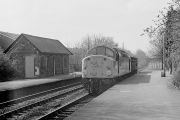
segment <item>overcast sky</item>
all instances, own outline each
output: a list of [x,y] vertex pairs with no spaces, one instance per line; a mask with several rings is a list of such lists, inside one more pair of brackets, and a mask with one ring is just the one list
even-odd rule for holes
[[125,48],[130,50],[134,53],[137,49],[141,49],[148,52],[148,48],[149,44],[148,41],[147,36],[139,36],[143,31],[143,29],[153,24],[152,20],[158,15],[158,11],[167,5],[168,0],[0,0],[0,31],[15,33],[24,33],[44,37],[56,39],[60,40],[64,44],[69,47],[73,47],[77,43],[81,41],[86,35],[90,34],[101,34],[101,35],[113,37],[115,42],[119,43],[119,46],[122,47],[123,41]]

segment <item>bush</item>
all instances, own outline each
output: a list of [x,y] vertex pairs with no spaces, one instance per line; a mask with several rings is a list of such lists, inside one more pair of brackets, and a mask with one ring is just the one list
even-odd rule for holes
[[3,54],[0,54],[0,82],[3,82],[11,80],[14,76],[15,77],[16,72],[12,65],[12,63],[9,59],[8,57]]

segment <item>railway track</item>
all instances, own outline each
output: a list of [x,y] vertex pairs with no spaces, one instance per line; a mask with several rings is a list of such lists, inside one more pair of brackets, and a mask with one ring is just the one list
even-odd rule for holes
[[0,120],[43,120],[52,119],[50,120],[56,119],[60,120],[65,118],[66,117],[67,117],[75,111],[80,107],[87,103],[91,98],[95,98],[93,96],[89,97],[87,96],[89,96],[87,92],[84,88],[81,82],[77,82],[72,84],[53,89],[41,92],[36,94],[30,95],[20,98],[1,103],[0,104]]
[[59,107],[58,107],[52,111],[51,111],[48,113],[47,113],[44,115],[36,119],[37,120],[62,120],[67,117],[74,112],[87,103],[93,99],[94,97],[88,95],[88,93],[78,96],[76,99],[74,99]]
[[[84,88],[80,82],[78,83],[77,83],[50,90],[36,94],[28,96],[14,100],[9,101],[2,103],[0,103],[1,108],[0,113],[0,120],[7,120],[5,119],[11,120],[9,119],[25,120],[35,116],[37,117],[38,116],[37,114],[39,114],[39,116],[40,116],[46,113],[41,113],[39,112],[43,110],[42,109],[48,110],[49,109],[55,108],[58,106],[62,106],[62,104],[64,104],[74,95],[72,94],[78,95],[80,92],[82,96],[83,91],[85,94],[85,92]],[[29,99],[32,97],[34,99]],[[43,105],[44,107],[44,108],[42,107]],[[47,105],[48,104],[50,105]],[[30,113],[32,114],[29,114]]]
[[[6,107],[12,106],[23,102],[26,101],[30,100],[37,97],[43,96],[47,94],[52,93],[56,91],[57,91],[70,87],[68,86],[72,86],[73,84],[69,85],[66,86],[60,87],[53,89],[52,89],[45,91],[30,95],[16,99],[15,99],[8,101],[0,103],[0,114],[2,111],[1,110],[5,108],[8,109]],[[75,85],[80,83],[75,83],[74,85]]]

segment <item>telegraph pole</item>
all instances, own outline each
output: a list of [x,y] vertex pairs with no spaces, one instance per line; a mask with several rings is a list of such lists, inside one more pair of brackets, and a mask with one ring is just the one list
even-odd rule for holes
[[165,34],[164,32],[163,39],[163,61],[162,59],[163,63],[163,71],[161,73],[161,77],[166,77],[165,63]]

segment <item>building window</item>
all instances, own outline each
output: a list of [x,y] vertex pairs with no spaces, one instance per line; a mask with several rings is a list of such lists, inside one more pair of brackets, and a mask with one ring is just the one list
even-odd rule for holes
[[63,59],[64,63],[63,61],[64,64],[64,68],[68,68],[68,56],[64,56],[63,58],[64,60]]
[[54,60],[52,55],[48,55],[50,56],[47,56],[47,67],[48,75],[54,75]]
[[41,65],[42,69],[46,69],[47,63],[46,57],[44,56],[42,56],[41,59]]

